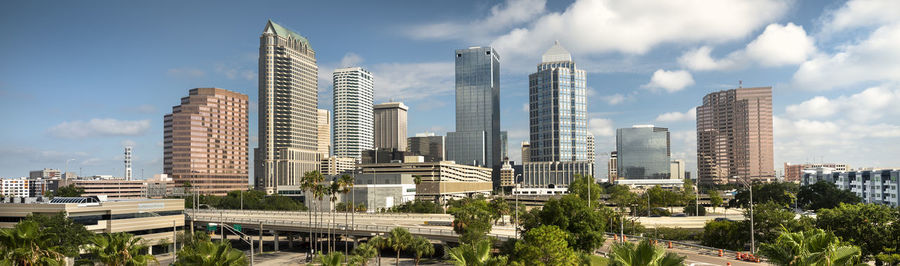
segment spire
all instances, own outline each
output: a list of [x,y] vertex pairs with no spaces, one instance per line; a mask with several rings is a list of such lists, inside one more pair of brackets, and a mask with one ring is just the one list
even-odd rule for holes
[[542,63],[562,61],[572,61],[571,57],[571,53],[561,46],[558,40],[556,40],[553,46],[545,52],[542,56]]

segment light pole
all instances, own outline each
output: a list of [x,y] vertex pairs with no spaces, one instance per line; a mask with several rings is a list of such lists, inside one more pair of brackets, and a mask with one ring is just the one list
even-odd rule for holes
[[66,161],[66,165],[65,172],[61,175],[64,177],[65,177],[67,172],[68,172],[68,166],[70,161],[77,160],[73,158],[71,159],[67,159]]
[[750,211],[751,245],[751,254],[755,254],[755,236],[753,206],[753,202],[752,185],[742,178],[738,177],[736,177],[741,183],[747,187],[750,193]]
[[[513,192],[515,199],[515,224],[514,222],[515,228],[515,235],[516,239],[518,239],[519,221],[518,213],[519,209],[518,200],[518,195],[519,193],[514,190]],[[522,174],[519,174],[515,176],[515,180],[514,181],[516,190],[520,187],[520,185],[518,181],[518,177],[522,176]]]

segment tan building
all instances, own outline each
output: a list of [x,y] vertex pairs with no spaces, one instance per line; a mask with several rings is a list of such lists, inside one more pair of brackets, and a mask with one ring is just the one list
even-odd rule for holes
[[530,157],[530,143],[527,141],[523,141],[521,144],[521,160],[523,164],[526,163],[531,162]]
[[380,104],[374,106],[374,148],[381,148],[397,149],[399,151],[407,151],[407,117],[408,107],[401,102],[389,102]]
[[279,186],[299,186],[304,173],[316,170],[320,164],[317,152],[318,144],[317,112],[318,96],[318,70],[314,51],[306,38],[272,21],[268,21],[260,38],[259,61],[258,116],[258,146],[255,150],[254,165],[256,189],[265,191],[270,194],[277,192]]
[[324,175],[328,175],[332,176],[341,174],[355,169],[356,162],[356,158],[331,156],[332,157],[322,158],[319,172]]
[[618,158],[617,151],[612,151],[609,158],[608,163],[608,182],[613,183],[618,179]]
[[331,131],[330,114],[328,110],[321,109],[317,109],[317,152],[321,158],[325,158],[330,155],[331,139]]
[[420,198],[442,200],[452,198],[460,198],[475,194],[488,194],[492,191],[491,168],[473,166],[457,164],[450,161],[436,162],[424,162],[418,160],[414,162],[394,163],[366,164],[360,165],[363,175],[404,175],[417,176],[421,178],[421,182],[415,186],[415,197]]
[[803,170],[819,168],[828,168],[835,169],[832,171],[844,172],[852,170],[849,164],[833,163],[822,163],[812,164],[808,163],[802,164],[798,164],[784,163],[783,174],[784,172],[784,182],[800,182],[803,172]]
[[508,160],[505,160],[500,170],[500,181],[502,187],[515,187],[515,172],[514,168],[510,165]]
[[80,197],[74,198],[58,197],[48,202],[11,203],[5,202],[0,203],[0,217],[4,218],[0,223],[0,228],[10,228],[30,214],[54,215],[59,212],[63,212],[77,223],[84,225],[87,230],[97,233],[109,233],[126,232],[142,238],[149,245],[159,249],[158,243],[162,240],[172,243],[177,231],[183,231],[185,225],[184,206],[184,199],[151,199],[129,200],[114,200],[102,201],[94,197]]
[[741,88],[710,93],[703,98],[703,105],[697,108],[697,142],[698,182],[704,184],[721,184],[738,182],[733,178],[741,178],[747,180],[767,182],[773,181],[775,177],[773,151],[772,87],[758,87],[756,88]]
[[95,179],[91,180],[79,179],[65,180],[60,183],[60,186],[65,186],[72,185],[84,189],[82,196],[88,197],[91,196],[105,196],[109,198],[131,199],[146,198],[162,198],[173,193],[175,189],[176,183],[170,178],[163,176],[157,175],[157,177],[145,180],[104,179]]
[[685,164],[684,160],[676,159],[678,160],[671,160],[670,165],[670,179],[685,179]]
[[172,112],[164,116],[164,173],[172,177],[179,186],[189,182],[193,190],[203,194],[226,195],[228,191],[246,189],[248,185],[249,165],[249,126],[248,99],[247,95],[216,88],[199,88],[190,90],[189,96],[181,98],[181,104],[173,107]]

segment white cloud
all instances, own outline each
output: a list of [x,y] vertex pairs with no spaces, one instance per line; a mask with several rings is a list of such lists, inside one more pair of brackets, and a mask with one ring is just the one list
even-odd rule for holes
[[642,87],[653,89],[663,89],[670,93],[680,91],[686,87],[695,84],[691,74],[684,70],[672,71],[668,71],[661,69],[659,69],[654,72],[649,83],[644,85]]
[[490,15],[482,19],[468,22],[443,22],[412,27],[407,30],[406,34],[415,39],[426,40],[437,40],[460,39],[477,42],[483,41],[499,31],[530,21],[545,11],[546,0],[508,0],[503,4],[494,5],[490,10]]
[[601,96],[600,99],[604,101],[609,105],[617,105],[622,103],[626,100],[626,96],[622,94],[616,93],[616,94],[604,96]]
[[713,48],[709,46],[704,46],[685,52],[678,60],[681,65],[689,69],[698,71],[709,70],[731,70],[741,68],[755,63],[767,67],[774,67],[788,65],[795,65],[803,62],[815,53],[816,49],[813,38],[807,34],[803,27],[789,22],[787,25],[773,24],[768,25],[762,33],[755,39],[746,45],[744,49],[732,52],[720,59],[716,59],[711,56]]
[[360,66],[361,63],[365,60],[360,56],[352,52],[349,52],[344,55],[339,64],[340,67],[355,67]]
[[221,63],[217,63],[214,67],[216,72],[223,75],[229,79],[237,79],[252,80],[257,78],[257,73],[255,70],[247,69],[229,64]]
[[121,145],[124,146],[136,146],[137,144],[136,142],[130,139],[126,139],[126,140],[121,141]]
[[688,121],[692,121],[696,119],[696,107],[695,107],[683,113],[681,112],[670,112],[659,115],[655,120],[659,122],[673,122]]
[[895,108],[895,103],[900,102],[900,89],[888,89],[889,85],[877,87],[871,87],[859,93],[848,96],[840,96],[832,99],[822,96],[818,96],[806,101],[793,105],[786,106],[786,112],[789,117],[802,119],[817,118],[829,118],[839,114],[846,115],[851,119],[859,121],[871,121],[879,119],[887,115],[900,115],[900,109]]
[[56,137],[70,139],[77,139],[93,137],[116,136],[136,136],[144,134],[150,127],[150,120],[140,120],[134,121],[111,119],[99,119],[95,118],[88,121],[84,121],[80,120],[68,122],[64,122],[50,128],[47,132]]
[[900,1],[892,0],[852,0],[846,2],[843,6],[827,15],[827,20],[823,31],[828,32],[834,32],[868,26],[888,24],[900,20]]
[[867,82],[900,82],[900,42],[900,23],[880,27],[869,35],[867,39],[855,44],[851,44],[839,47],[835,54],[817,56],[801,64],[793,77],[794,87],[809,90],[826,90],[844,87]]
[[588,128],[589,132],[595,135],[595,137],[603,137],[603,136],[607,137],[615,135],[615,129],[612,120],[608,119],[600,118],[593,118],[588,121]]
[[529,104],[527,103],[523,103],[522,107],[522,111],[527,113],[530,112],[529,108]]
[[425,62],[423,63],[389,63],[376,65],[372,68],[372,72],[375,79],[375,96],[376,100],[394,99],[397,100],[407,100],[427,98],[437,95],[445,94],[453,91],[455,87],[454,72],[454,62]]
[[205,76],[206,73],[202,70],[194,68],[173,68],[167,70],[167,74],[174,77],[181,78],[199,78]]
[[709,1],[694,0],[684,1],[646,1],[578,0],[564,11],[545,14],[526,27],[517,28],[497,38],[492,44],[505,58],[516,58],[525,57],[529,60],[536,58],[557,39],[574,53],[591,54],[611,52],[619,52],[629,54],[642,54],[659,45],[667,43],[717,43],[741,39],[760,27],[769,23],[782,16],[789,7],[788,1],[770,0],[731,0]]

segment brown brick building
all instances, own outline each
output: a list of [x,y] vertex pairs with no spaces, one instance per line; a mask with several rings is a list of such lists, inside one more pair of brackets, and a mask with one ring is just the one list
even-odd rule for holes
[[699,182],[706,184],[720,184],[738,182],[734,178],[757,181],[769,182],[775,179],[773,151],[772,87],[758,87],[756,88],[741,88],[710,93],[703,98],[703,105],[697,108],[697,157]]
[[204,194],[225,195],[228,191],[248,188],[249,160],[249,129],[248,96],[243,94],[217,88],[197,88],[190,90],[189,96],[181,98],[181,104],[173,107],[172,112],[164,116],[164,173],[172,177],[179,186],[189,181],[193,190]]

